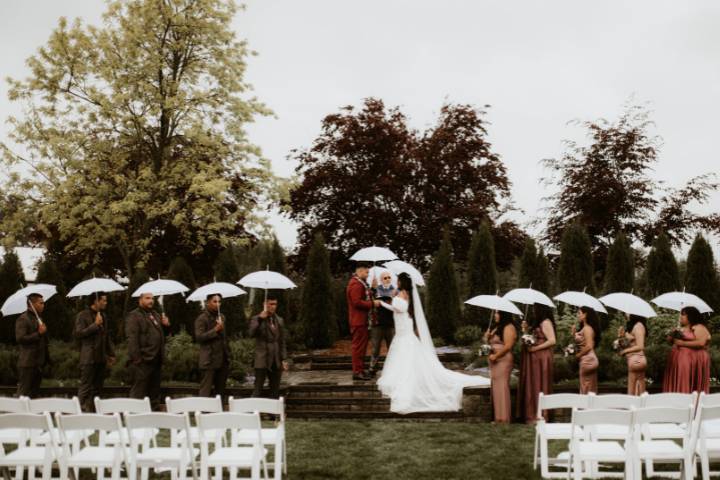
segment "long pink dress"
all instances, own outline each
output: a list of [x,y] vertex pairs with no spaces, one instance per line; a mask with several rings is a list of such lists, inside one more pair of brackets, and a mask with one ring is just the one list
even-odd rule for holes
[[[518,416],[525,419],[527,423],[535,423],[537,415],[538,397],[541,392],[547,395],[552,393],[553,379],[553,347],[530,353],[528,346],[523,346],[520,368],[520,377],[517,403],[518,407]],[[533,332],[536,338],[536,345],[542,344],[547,341],[541,327],[536,327]]]
[[692,349],[691,380],[691,387],[693,391],[709,393],[710,381],[710,356],[706,345],[704,348],[698,349]]
[[[513,356],[511,351],[506,353],[495,362],[490,362],[491,386],[494,414],[494,420],[498,423],[510,423],[511,416],[510,378],[513,366]],[[493,334],[490,340],[490,344],[494,354],[504,348],[504,343],[497,334]]]
[[[599,365],[599,361],[593,348],[579,359],[579,390],[581,394],[596,393],[598,389],[598,381],[597,372]],[[575,334],[575,342],[579,350],[583,349],[585,345],[585,340],[583,332],[581,331]]]
[[[627,389],[628,395],[640,395],[646,391],[646,378],[645,374],[647,366],[647,359],[643,351],[629,353],[626,356],[628,371],[628,382]],[[633,328],[631,332],[635,338],[640,332],[640,330],[645,330],[644,326],[638,322]],[[634,337],[630,342],[630,347],[637,346]]]
[[[663,383],[663,392],[693,393],[693,384],[692,379],[694,359],[695,355],[692,348],[673,345],[671,352],[669,353]],[[683,331],[683,340],[694,340],[696,335],[691,331]]]

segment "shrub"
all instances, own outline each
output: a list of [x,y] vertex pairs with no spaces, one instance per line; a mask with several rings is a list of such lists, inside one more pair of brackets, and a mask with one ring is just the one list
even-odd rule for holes
[[49,353],[51,362],[48,369],[47,376],[56,380],[77,380],[79,377],[79,350],[75,343],[56,340],[51,340],[49,344]]
[[18,380],[17,371],[17,365],[18,355],[17,351],[13,346],[4,344],[6,345],[0,345],[0,384],[5,385],[12,385],[16,384]]
[[128,367],[127,363],[128,361],[127,348],[125,343],[115,345],[116,363],[110,368],[109,379],[111,382],[123,385],[129,384],[132,380],[131,375],[131,371]]
[[473,325],[467,325],[461,327],[456,330],[455,334],[455,338],[457,345],[461,346],[465,346],[470,345],[482,339],[483,335],[483,331],[481,327]]
[[193,342],[192,336],[183,330],[179,334],[169,337],[166,342],[166,357],[163,366],[162,372],[164,380],[169,380],[185,382],[197,382],[200,378],[200,374],[198,364],[199,346]]
[[230,367],[229,378],[244,384],[246,375],[252,371],[254,361],[255,343],[254,339],[242,338],[230,342]]

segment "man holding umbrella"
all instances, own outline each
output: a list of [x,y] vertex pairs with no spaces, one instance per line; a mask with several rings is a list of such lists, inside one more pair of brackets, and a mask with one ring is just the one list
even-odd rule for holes
[[227,336],[225,330],[225,318],[220,312],[222,297],[218,294],[209,294],[206,298],[206,308],[196,319],[194,324],[195,340],[200,344],[199,359],[199,367],[203,374],[199,390],[199,396],[211,396],[214,388],[214,394],[224,396],[229,368],[229,349]]
[[47,327],[40,317],[44,310],[45,303],[42,295],[32,292],[27,298],[27,310],[17,318],[15,325],[16,340],[19,346],[18,371],[18,383],[17,396],[38,397],[42,376],[42,369],[49,361],[49,356],[47,332]]
[[101,292],[88,297],[88,307],[77,315],[74,330],[74,336],[80,345],[80,383],[78,391],[78,395],[83,411],[94,412],[93,398],[98,396],[103,386],[107,368],[115,363],[115,352],[113,343],[108,332],[107,319],[105,312],[108,301],[107,293]]

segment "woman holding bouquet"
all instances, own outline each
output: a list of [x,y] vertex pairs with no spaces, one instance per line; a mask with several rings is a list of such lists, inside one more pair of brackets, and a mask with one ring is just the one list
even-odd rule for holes
[[485,335],[485,340],[489,340],[493,352],[488,357],[491,375],[491,389],[495,423],[510,423],[511,417],[510,378],[513,366],[513,359],[512,350],[517,338],[517,331],[510,313],[506,312],[495,311],[493,326]]
[[[664,390],[688,393],[695,391],[709,393],[710,375],[710,357],[708,351],[711,335],[705,324],[702,314],[694,307],[686,307],[681,310],[680,323],[685,329],[684,336],[672,338],[673,350],[677,349],[675,369],[668,363],[665,377],[668,384],[668,390],[664,386]],[[672,351],[670,357],[672,361]]]
[[598,359],[593,347],[601,341],[601,334],[598,317],[596,311],[590,307],[582,306],[578,310],[577,315],[580,322],[580,330],[577,332],[577,327],[573,325],[571,331],[578,349],[575,354],[576,358],[579,362],[579,389],[581,394],[596,393],[598,384],[597,373],[599,365]]
[[673,346],[668,356],[665,369],[663,383],[663,392],[692,393],[692,388],[691,374],[693,359],[693,354],[692,349],[682,344],[682,343],[695,340],[695,336],[691,328],[688,316],[682,309],[680,316],[679,326],[668,332],[668,340]]
[[625,326],[619,329],[617,342],[618,346],[618,353],[626,358],[628,369],[628,378],[627,389],[628,395],[634,395],[638,396],[646,391],[646,383],[645,374],[647,366],[647,360],[644,353],[644,347],[647,334],[646,318],[635,315],[628,315],[627,321]]
[[535,303],[533,307],[533,316],[530,326],[523,320],[522,327],[523,333],[522,340],[523,346],[520,367],[520,377],[517,404],[518,417],[525,419],[526,423],[536,423],[537,411],[539,393],[552,394],[553,376],[553,348],[556,343],[555,324],[552,309],[547,306]]

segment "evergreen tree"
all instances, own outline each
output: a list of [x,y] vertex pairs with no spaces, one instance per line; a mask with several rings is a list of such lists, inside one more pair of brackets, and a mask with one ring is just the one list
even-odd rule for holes
[[720,311],[720,283],[714,260],[712,249],[707,241],[702,235],[698,234],[695,239],[688,254],[687,263],[687,270],[685,284],[687,291],[698,296],[706,302],[715,312]]
[[591,294],[595,291],[593,276],[594,271],[590,240],[585,228],[577,223],[573,223],[566,228],[562,235],[561,250],[558,272],[558,286],[561,291],[573,290],[578,291],[586,291]]
[[[11,295],[16,291],[24,286],[26,282],[19,258],[13,249],[6,249],[0,268],[0,306]],[[15,325],[14,318],[0,318],[0,342],[14,344],[15,342]]]
[[300,320],[304,328],[305,343],[308,348],[328,348],[332,345],[337,335],[337,326],[333,317],[334,309],[332,290],[332,281],[329,264],[329,254],[322,235],[317,233],[308,255],[302,294],[302,308],[300,314]]
[[550,277],[548,260],[543,248],[540,248],[536,261],[536,266],[535,275],[533,281],[533,288],[549,295],[550,295]]
[[[473,234],[468,255],[466,296],[470,297],[482,294],[493,294],[497,292],[498,285],[494,241],[488,222],[483,222],[478,231]],[[483,313],[478,313],[478,308],[464,308],[464,324],[478,324],[479,317],[484,317]]]
[[38,267],[36,279],[37,283],[44,283],[55,285],[58,293],[47,301],[42,316],[48,327],[48,334],[50,338],[65,341],[70,341],[73,337],[74,321],[72,311],[66,296],[67,292],[62,276],[53,257],[46,255],[38,265]]
[[520,261],[520,269],[518,283],[518,288],[523,288],[536,287],[534,281],[537,275],[538,259],[538,253],[536,249],[535,242],[530,238],[526,238],[525,246]]
[[634,287],[635,271],[634,254],[631,245],[624,233],[620,232],[616,237],[609,249],[605,274],[605,293],[625,292],[630,293]]
[[348,309],[346,292],[347,284],[347,279],[341,278],[333,279],[333,293],[335,313],[335,317],[338,329],[338,336],[341,338],[348,337],[350,333],[348,315]]
[[655,240],[647,259],[645,273],[650,295],[655,296],[672,291],[678,291],[680,288],[680,276],[677,262],[671,248],[670,241],[665,233],[661,233]]
[[[272,240],[266,243],[264,250],[263,268],[269,267],[269,269],[287,276],[287,266],[285,252],[274,235]],[[288,313],[288,300],[289,296],[285,290],[270,290],[269,293],[278,298],[278,305],[277,314],[283,318],[286,322],[290,321]]]
[[[164,311],[171,321],[170,330],[175,335],[183,329],[194,337],[194,322],[200,311],[200,304],[197,302],[186,302],[185,296],[177,294],[164,297]],[[168,278],[179,282],[189,288],[189,292],[184,295],[186,295],[196,289],[196,284],[193,271],[187,261],[181,257],[176,257],[171,263],[168,272]],[[163,310],[162,306],[158,305],[156,309]]]
[[[427,319],[432,335],[442,337],[447,344],[453,341],[456,327],[459,323],[461,314],[459,294],[453,260],[452,246],[448,232],[446,229],[439,249],[433,258],[428,281],[428,287],[426,305]],[[476,265],[481,264],[477,261]]]
[[[243,336],[247,328],[247,320],[245,312],[247,294],[242,296],[227,298],[223,298],[222,302],[221,311],[225,317],[226,321],[226,329],[228,337]],[[214,269],[215,281],[222,282],[226,282],[235,284],[240,278],[237,264],[233,247],[228,247],[219,254],[214,265]]]

